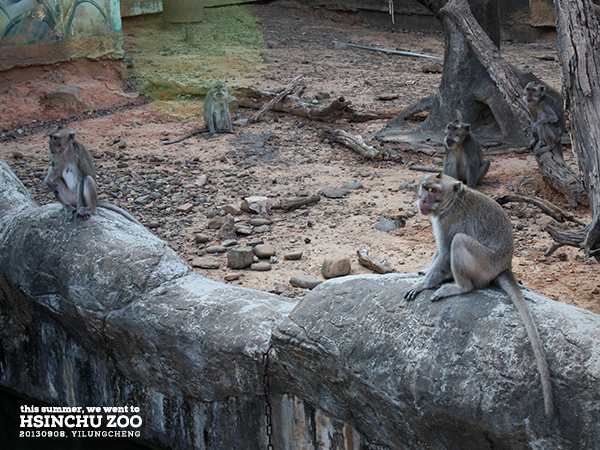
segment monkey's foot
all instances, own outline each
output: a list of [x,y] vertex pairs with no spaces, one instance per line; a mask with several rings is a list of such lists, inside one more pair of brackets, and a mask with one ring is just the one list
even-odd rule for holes
[[423,283],[417,283],[412,287],[405,293],[404,298],[407,301],[411,301],[415,299],[418,295],[418,294],[424,290]]
[[434,302],[450,296],[458,295],[470,292],[473,288],[465,287],[461,287],[454,283],[450,283],[452,284],[447,284],[443,286],[436,290],[436,291],[431,298],[431,301]]

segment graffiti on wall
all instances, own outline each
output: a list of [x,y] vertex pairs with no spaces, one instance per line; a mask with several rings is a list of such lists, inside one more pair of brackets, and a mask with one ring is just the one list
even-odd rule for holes
[[119,14],[118,7],[115,12],[111,7],[114,1],[108,0],[0,0],[0,45],[22,45],[46,42],[56,42],[83,37],[113,34],[120,31],[120,15],[117,21],[113,20],[113,14]]

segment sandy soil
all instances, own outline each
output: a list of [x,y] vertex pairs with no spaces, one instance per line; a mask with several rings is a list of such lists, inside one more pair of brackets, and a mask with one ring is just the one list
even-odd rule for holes
[[[432,166],[442,159],[403,150],[403,163],[364,161],[348,149],[324,140],[320,131],[323,124],[280,113],[269,113],[261,123],[236,128],[236,134],[211,138],[195,137],[168,147],[162,143],[202,126],[201,96],[214,80],[225,80],[232,90],[249,86],[272,90],[281,89],[298,74],[304,74],[305,98],[312,99],[318,92],[349,99],[357,110],[397,111],[437,89],[442,74],[423,72],[430,61],[353,49],[335,50],[330,42],[336,40],[443,56],[443,40],[441,34],[406,32],[369,26],[353,14],[310,9],[292,0],[207,11],[207,23],[192,26],[163,24],[159,15],[124,20],[126,62],[84,60],[50,67],[19,69],[1,74],[0,154],[42,205],[54,201],[43,182],[49,162],[44,135],[56,119],[63,118],[95,157],[101,197],[127,209],[190,263],[206,253],[206,247],[220,244],[216,230],[208,227],[212,218],[224,215],[223,208],[253,194],[279,198],[318,194],[325,188],[359,181],[363,186],[339,198],[322,198],[319,203],[289,212],[271,211],[272,224],[237,237],[241,244],[258,237],[277,247],[277,258],[269,272],[227,270],[225,254],[216,254],[219,269],[194,269],[208,278],[223,281],[226,274],[238,273],[240,278],[230,283],[265,290],[272,281],[287,286],[292,275],[320,275],[324,258],[340,252],[352,258],[352,274],[370,272],[357,263],[356,250],[365,247],[374,258],[386,258],[398,272],[415,272],[428,265],[434,249],[430,223],[415,213],[414,190],[423,174],[409,170],[409,165]],[[555,300],[563,301],[600,313],[598,263],[585,260],[578,249],[564,247],[548,258],[542,255],[552,241],[543,228],[554,221],[531,206],[510,203],[507,208],[515,226],[514,272],[523,284]],[[480,190],[494,198],[512,191],[542,197],[589,223],[589,210],[573,207],[544,184],[531,154],[518,154],[506,149],[485,149],[493,164]],[[521,44],[504,42],[503,55],[518,66],[529,69],[560,90],[560,74],[553,43]],[[82,108],[105,111],[76,114],[57,105],[48,94],[63,86],[78,86]],[[360,135],[371,145],[380,146],[373,135],[385,126],[385,120],[359,124],[339,123],[335,126]],[[374,229],[382,218],[395,221],[399,228],[388,233]],[[304,252],[300,261],[286,261],[282,256],[295,249]],[[240,109],[234,113],[235,119],[245,118],[254,111]],[[237,225],[248,225],[251,214],[236,217]],[[145,104],[132,87],[142,90],[146,99],[156,100]],[[382,93],[398,95],[393,100],[378,100]],[[565,151],[567,162],[575,164],[569,148]],[[194,205],[187,213],[177,209],[188,203]],[[208,236],[208,243],[199,243],[199,234]],[[300,290],[288,290],[287,295],[301,296]]]

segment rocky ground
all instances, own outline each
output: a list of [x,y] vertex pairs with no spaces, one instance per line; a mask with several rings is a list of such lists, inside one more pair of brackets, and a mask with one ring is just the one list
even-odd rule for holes
[[[385,144],[402,154],[402,162],[363,160],[352,151],[323,137],[322,129],[326,124],[276,112],[268,113],[261,122],[236,128],[236,134],[192,138],[169,147],[162,144],[201,126],[201,96],[214,80],[226,81],[234,93],[248,86],[279,91],[298,74],[304,74],[304,98],[321,105],[341,96],[351,101],[354,109],[395,112],[437,89],[441,75],[431,61],[354,49],[335,49],[333,40],[443,56],[443,38],[438,32],[419,33],[369,26],[358,15],[310,8],[291,0],[207,11],[207,23],[192,26],[163,24],[159,15],[123,20],[126,62],[83,60],[49,67],[16,69],[0,75],[4,91],[0,93],[2,142],[0,153],[40,203],[54,202],[43,182],[49,163],[44,135],[56,119],[63,118],[91,152],[96,163],[101,197],[125,208],[173,248],[200,273],[209,278],[263,290],[267,289],[298,297],[307,290],[290,286],[291,277],[322,278],[322,263],[334,254],[348,257],[353,274],[371,272],[357,263],[356,251],[365,247],[373,258],[386,259],[397,272],[415,272],[428,265],[434,248],[430,224],[414,208],[415,187],[424,174],[408,169],[412,166],[436,166],[442,159]],[[542,255],[552,241],[543,228],[554,220],[525,204],[506,205],[515,226],[515,274],[523,284],[549,297],[600,313],[598,263],[584,260],[578,249],[564,247],[548,258]],[[588,223],[588,208],[570,206],[563,197],[544,185],[532,155],[492,147],[484,152],[493,164],[480,190],[494,198],[513,191],[543,197]],[[523,44],[504,42],[503,54],[518,66],[529,69],[556,88],[561,88],[554,42]],[[320,194],[320,202],[287,211],[274,208],[260,214],[239,211],[244,197],[263,196],[272,202]],[[231,246],[263,243],[253,269],[227,268],[227,251]],[[380,148],[373,135],[385,126],[385,119],[363,123],[338,122],[335,126],[361,136],[370,144]],[[241,108],[233,114],[236,121],[247,117],[255,111]],[[222,225],[232,213],[233,228]],[[576,164],[567,147],[567,162]]]

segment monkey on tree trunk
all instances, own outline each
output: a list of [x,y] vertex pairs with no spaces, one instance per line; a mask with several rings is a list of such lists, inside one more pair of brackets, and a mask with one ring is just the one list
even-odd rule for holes
[[226,84],[220,82],[213,85],[205,97],[203,109],[203,115],[205,124],[205,128],[195,130],[183,137],[179,139],[165,143],[164,145],[168,145],[180,142],[198,134],[207,133],[212,136],[217,133],[234,133],[231,120],[228,100],[229,96]]
[[[553,396],[547,359],[532,315],[518,286],[512,270],[513,242],[512,225],[508,216],[499,204],[485,195],[465,186],[462,182],[442,174],[427,176],[420,184],[417,204],[421,213],[429,218],[432,224],[437,247],[432,260],[423,280],[413,285],[404,296],[409,301],[415,299],[420,292],[432,288],[437,288],[430,301],[436,301],[446,297],[467,293],[477,289],[482,289],[495,282],[506,292],[517,309],[524,323],[534,354],[540,376],[543,394],[545,414],[549,420],[554,414]],[[441,285],[442,283],[453,279],[454,283]]]
[[490,166],[490,161],[484,161],[481,146],[473,136],[470,131],[470,125],[459,120],[446,124],[444,142],[446,149],[443,167],[443,173],[463,182],[470,188],[475,188],[481,181],[488,171]]
[[76,133],[61,125],[48,134],[49,140],[49,149],[52,161],[45,182],[64,207],[66,220],[72,220],[76,215],[84,221],[89,219],[91,214],[94,214],[98,206],[117,212],[133,222],[141,225],[135,218],[121,208],[106,202],[101,202],[97,199],[96,176],[92,158],[89,152],[76,138]]
[[561,140],[565,127],[564,120],[559,120],[554,110],[551,106],[545,94],[546,87],[543,84],[531,81],[523,89],[522,99],[532,116],[534,121],[531,127],[533,137],[529,146],[533,149],[535,155],[539,156],[546,152],[551,151],[562,160],[563,156],[563,152]]

